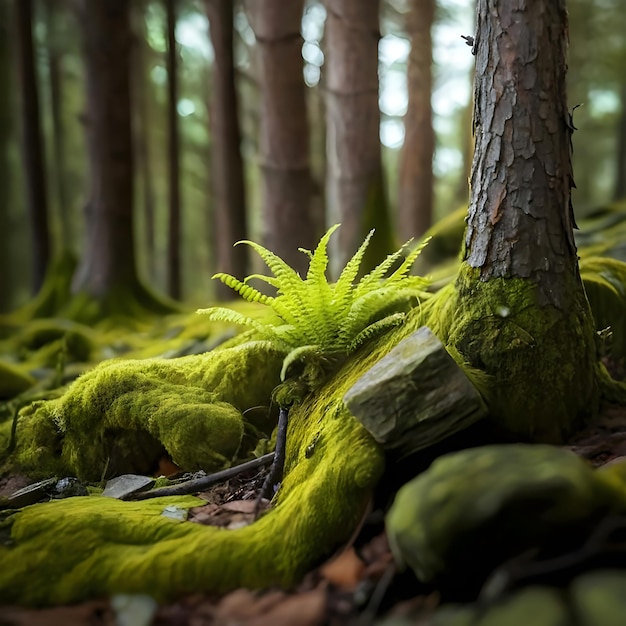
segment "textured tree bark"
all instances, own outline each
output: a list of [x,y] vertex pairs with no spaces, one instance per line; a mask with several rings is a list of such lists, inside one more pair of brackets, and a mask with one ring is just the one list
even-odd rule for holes
[[176,0],[166,0],[167,26],[167,64],[168,86],[168,181],[169,201],[168,224],[167,267],[167,292],[173,299],[180,299],[182,294],[181,251],[181,211],[179,165],[180,144],[177,107],[178,101],[178,70],[177,49],[175,36],[176,22]]
[[45,152],[40,119],[38,90],[34,55],[32,31],[32,0],[15,0],[14,6],[18,51],[18,72],[22,97],[23,145],[26,180],[26,195],[31,226],[32,248],[32,289],[35,294],[42,285],[50,258],[51,250],[44,161]]
[[568,306],[564,275],[577,275],[577,258],[573,235],[574,220],[570,196],[573,183],[571,163],[571,131],[566,99],[567,14],[564,0],[545,0],[528,3],[517,0],[505,3],[482,0],[478,2],[474,125],[476,141],[471,182],[471,197],[465,243],[465,259],[471,267],[479,268],[482,280],[497,277],[531,278],[538,284],[541,301],[563,308]]
[[133,200],[133,152],[132,148],[129,61],[131,42],[128,0],[83,0],[82,13],[85,42],[87,101],[87,133],[90,171],[90,196],[86,209],[86,244],[81,263],[73,281],[73,290],[85,292],[97,299],[104,299],[117,286],[131,285],[137,280],[134,245]]
[[491,376],[487,401],[496,426],[516,438],[557,443],[579,422],[597,412],[599,393],[593,319],[580,278],[573,235],[574,221],[570,196],[572,181],[571,154],[571,123],[566,104],[567,15],[564,0],[509,1],[479,0],[477,7],[476,63],[474,124],[476,141],[471,180],[471,195],[462,264],[454,286],[455,302],[450,305],[448,343],[471,365]]
[[309,133],[303,74],[302,39],[300,28],[303,6],[303,0],[253,0],[247,5],[255,34],[260,64],[261,101],[260,106],[260,159],[262,174],[262,199],[263,245],[277,254],[298,271],[305,272],[309,261],[297,248],[312,249],[317,239],[312,224],[310,204],[311,192],[311,176],[309,150]]
[[431,30],[434,18],[435,6],[434,0],[411,0],[406,18],[406,27],[411,40],[411,50],[408,60],[407,74],[408,86],[408,107],[404,122],[405,126],[405,137],[400,162],[398,200],[398,231],[402,241],[422,235],[431,225],[433,205],[433,183],[432,162],[435,142],[432,120],[431,98],[432,92],[432,45]]
[[380,115],[378,101],[379,0],[329,0],[325,2],[327,14],[325,37],[327,56],[325,67],[325,78],[327,122],[327,223],[339,223],[343,225],[331,242],[331,274],[335,277],[361,243],[366,233],[374,226],[377,230],[376,238],[368,249],[368,258],[364,259],[364,266],[371,266],[383,255],[391,249],[391,235],[383,179],[380,140]]
[[[246,196],[243,163],[241,152],[241,136],[239,120],[239,103],[235,82],[233,12],[233,0],[206,0],[205,4],[210,26],[210,34],[214,52],[213,77],[210,105],[210,121],[212,140],[212,159],[213,209],[214,213],[212,243],[215,251],[216,269],[238,277],[242,277],[248,274],[248,246],[232,246],[236,242],[247,238]],[[218,280],[216,294],[219,300],[232,299],[232,290]]]

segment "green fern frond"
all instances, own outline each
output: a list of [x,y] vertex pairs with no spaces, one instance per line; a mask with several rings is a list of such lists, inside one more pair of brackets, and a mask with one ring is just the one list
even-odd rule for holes
[[290,368],[293,364],[306,358],[313,356],[314,358],[321,355],[322,351],[320,345],[305,345],[292,349],[287,355],[283,361],[280,377],[284,381]]
[[361,279],[355,289],[355,297],[359,297],[367,292],[378,288],[388,272],[399,260],[404,254],[405,250],[412,241],[411,239],[404,244],[395,252],[388,255],[381,263],[365,276]]
[[431,239],[431,237],[428,237],[420,243],[409,253],[401,264],[388,278],[386,282],[394,283],[406,278],[416,260],[422,251]]
[[[253,334],[252,338],[265,340],[286,353],[280,378],[296,377],[300,386],[306,389],[315,387],[354,350],[381,333],[401,323],[406,313],[414,304],[411,300],[425,298],[426,279],[409,275],[412,265],[425,244],[407,252],[410,241],[394,253],[389,255],[373,270],[355,284],[364,256],[373,235],[371,231],[342,271],[337,282],[332,284],[327,281],[328,251],[329,239],[340,225],[334,225],[323,236],[313,252],[299,249],[310,258],[305,280],[279,257],[262,246],[251,241],[241,241],[254,249],[266,264],[273,276],[253,274],[241,281],[227,274],[215,274],[218,278],[246,299],[266,304],[274,315],[258,321],[230,310],[218,307],[202,311],[214,320],[247,326]],[[248,283],[255,277],[276,289],[276,296],[266,296]],[[296,362],[302,365],[294,375]]]
[[327,230],[320,240],[314,251],[310,257],[310,263],[306,278],[314,284],[320,284],[324,283],[328,284],[326,278],[326,271],[328,263],[328,257],[327,248],[329,240],[332,235],[338,228],[340,224],[335,224]]
[[387,316],[386,317],[371,324],[362,330],[350,343],[348,347],[348,354],[353,352],[366,342],[400,324],[404,321],[406,314],[402,312],[398,312]]
[[211,321],[220,322],[245,326],[253,329],[261,335],[265,337],[271,336],[275,336],[275,331],[273,327],[264,324],[256,320],[231,309],[223,307],[213,307],[209,308],[197,310],[197,313],[207,315]]
[[338,303],[344,303],[347,298],[351,298],[351,292],[353,288],[353,284],[357,276],[363,259],[368,246],[375,231],[372,229],[368,234],[358,250],[348,262],[342,271],[336,283],[334,291],[335,298]]
[[248,240],[241,240],[234,245],[244,244],[248,245],[256,251],[276,278],[275,285],[279,294],[290,294],[285,302],[283,309],[288,308],[291,314],[300,318],[306,314],[306,292],[304,288],[304,282],[296,271],[278,256],[259,244]]
[[224,273],[218,273],[212,276],[213,279],[218,279],[226,285],[234,290],[244,299],[251,302],[258,302],[262,304],[268,304],[271,298],[263,294],[254,288],[241,281],[231,275]]

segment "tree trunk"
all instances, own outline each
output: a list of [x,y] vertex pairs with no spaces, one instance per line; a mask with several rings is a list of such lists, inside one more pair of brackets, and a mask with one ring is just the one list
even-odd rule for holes
[[[241,140],[238,96],[235,83],[233,13],[233,0],[206,0],[205,4],[210,26],[210,34],[214,52],[213,79],[210,106],[210,121],[212,140],[213,221],[213,235],[212,239],[216,260],[216,270],[243,278],[248,272],[248,246],[232,246],[236,242],[247,238],[246,196],[243,163],[240,144]],[[219,281],[216,291],[217,299],[232,299],[232,290]]]
[[620,89],[621,110],[617,132],[616,175],[614,193],[614,200],[622,200],[626,198],[626,81],[624,81]]
[[33,294],[38,291],[43,282],[50,257],[50,236],[48,222],[48,212],[44,166],[44,146],[40,120],[39,101],[32,32],[32,0],[15,0],[14,6],[16,19],[16,29],[18,49],[18,70],[22,97],[23,145],[26,179],[26,194],[32,234],[32,266]]
[[144,14],[146,7],[146,3],[134,4],[135,14],[135,44],[133,50],[133,61],[132,65],[133,83],[136,87],[131,94],[135,103],[133,119],[134,142],[141,183],[141,192],[143,208],[144,236],[146,251],[148,274],[153,281],[156,277],[155,224],[155,194],[153,181],[152,164],[150,145],[150,134],[152,126],[152,122],[150,98],[153,94],[148,61],[149,46],[146,40],[147,33],[144,20]]
[[366,268],[372,266],[393,248],[383,177],[380,140],[380,115],[378,101],[379,0],[327,0],[325,4],[327,15],[325,34],[327,61],[324,66],[325,74],[327,125],[327,222],[343,224],[337,235],[331,242],[331,274],[335,277],[363,240],[369,230],[376,226],[377,232],[363,264]]
[[66,182],[65,149],[65,130],[63,122],[62,106],[63,98],[62,72],[63,56],[60,44],[57,21],[59,6],[57,0],[46,0],[45,6],[48,37],[47,47],[49,68],[50,107],[51,111],[53,142],[53,154],[54,158],[53,169],[56,191],[56,197],[60,228],[60,237],[62,250],[73,250],[73,233]]
[[84,254],[73,284],[74,291],[82,291],[97,299],[106,299],[116,288],[134,284],[137,280],[134,243],[133,202],[133,156],[131,132],[130,63],[131,35],[128,0],[82,0],[85,43],[87,102],[87,124],[90,177],[89,201],[86,207],[86,242]]
[[309,133],[303,74],[302,39],[300,28],[304,0],[253,0],[247,4],[255,34],[260,64],[261,101],[260,106],[260,159],[262,174],[262,201],[263,245],[277,254],[298,271],[304,272],[308,266],[308,260],[297,248],[312,249],[316,242],[310,211],[311,193],[311,176],[309,154]]
[[431,30],[434,18],[435,6],[434,0],[411,0],[406,19],[407,31],[411,39],[411,50],[408,60],[408,107],[405,119],[405,135],[400,164],[398,197],[399,233],[402,240],[422,235],[431,225],[433,206],[433,182],[432,163],[435,139],[432,123],[431,97],[432,93],[432,45]]
[[479,0],[477,10],[475,101],[474,123],[476,143],[471,180],[471,198],[465,239],[464,262],[456,282],[457,300],[449,341],[468,363],[491,374],[490,409],[502,427],[520,437],[558,442],[576,418],[594,411],[598,395],[595,373],[594,329],[591,314],[580,280],[573,234],[571,148],[571,130],[566,102],[567,15],[564,0],[538,0],[534,2]]
[[[10,309],[13,283],[12,278],[12,272],[8,271],[11,259],[11,229],[10,205],[12,197],[12,179],[9,155],[9,149],[11,142],[14,123],[11,97],[3,97],[0,101],[0,172],[3,172],[3,181],[0,188],[0,266],[3,270],[0,275],[0,312],[5,312]],[[0,85],[9,85],[12,77],[11,73],[12,63],[10,44],[10,5],[5,2],[0,2]]]
[[180,147],[177,106],[178,101],[177,52],[175,35],[176,21],[176,0],[166,0],[167,22],[167,63],[168,85],[168,168],[169,194],[167,272],[167,285],[169,295],[175,299],[180,299],[182,290],[181,283],[181,216],[179,174],[179,159]]

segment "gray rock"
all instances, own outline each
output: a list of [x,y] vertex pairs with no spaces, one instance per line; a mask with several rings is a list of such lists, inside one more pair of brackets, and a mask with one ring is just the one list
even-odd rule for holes
[[344,402],[349,410],[386,450],[395,452],[402,457],[434,444],[486,416],[487,409],[479,393],[436,336],[426,327],[422,327],[403,340],[383,358],[362,375],[344,396]]

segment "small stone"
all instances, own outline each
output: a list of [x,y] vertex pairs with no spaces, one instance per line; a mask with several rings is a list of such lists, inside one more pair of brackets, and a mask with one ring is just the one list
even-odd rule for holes
[[154,485],[155,481],[153,478],[140,475],[128,474],[124,474],[107,481],[105,488],[101,495],[119,499],[136,492],[148,489]]

